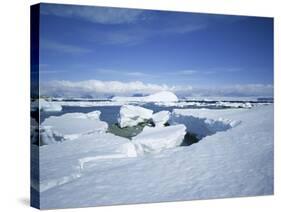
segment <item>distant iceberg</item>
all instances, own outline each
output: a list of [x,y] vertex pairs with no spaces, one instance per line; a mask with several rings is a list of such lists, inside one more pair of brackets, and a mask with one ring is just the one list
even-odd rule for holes
[[142,97],[114,97],[113,96],[112,101],[123,102],[176,102],[178,101],[178,97],[173,93],[169,91],[163,91],[157,93]]

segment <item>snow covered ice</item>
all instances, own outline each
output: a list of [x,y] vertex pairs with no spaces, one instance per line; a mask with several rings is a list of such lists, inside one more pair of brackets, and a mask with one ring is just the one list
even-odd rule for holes
[[215,114],[219,114],[220,112],[221,111],[222,114],[226,114],[232,110],[225,111],[225,110],[218,110],[213,114],[210,114],[215,110],[203,109],[196,109],[198,110],[190,109],[174,109],[173,111],[171,120],[170,120],[172,124],[183,124],[187,127],[190,132],[194,133],[200,138],[210,135],[214,134],[217,132],[221,131],[225,131],[237,125],[242,122],[239,120],[233,120],[220,117],[216,116]]
[[[273,193],[273,105],[253,107],[248,109],[226,109],[222,110],[206,109],[174,109],[170,116],[168,127],[145,127],[142,132],[130,140],[106,132],[107,124],[99,119],[99,112],[85,114],[77,113],[48,118],[42,123],[42,127],[50,127],[51,131],[65,137],[63,142],[54,142],[54,144],[40,147],[40,186],[34,189],[40,190],[41,208],[48,208],[81,207],[103,205],[185,200],[262,195],[268,195]],[[186,130],[195,133],[202,139],[197,143],[190,146],[179,146],[183,139]],[[146,119],[152,118],[156,113],[140,110],[140,116]],[[135,116],[136,112],[135,108],[128,113]],[[64,136],[73,134],[77,136]]]
[[62,139],[73,139],[83,134],[87,134],[95,132],[99,132],[101,133],[106,131],[108,127],[107,123],[99,119],[100,111],[95,111],[86,114],[84,113],[69,113],[59,116],[52,116],[46,119],[41,125],[41,140],[42,144],[46,144],[53,143],[57,140],[58,141],[62,141]]
[[138,125],[138,124],[146,121],[152,118],[153,111],[139,106],[127,105],[125,105],[121,107],[120,112],[120,116],[118,119],[119,125],[121,128],[125,127],[129,127]]
[[180,124],[180,125],[169,126],[164,128],[160,127],[145,127],[141,133],[132,139],[132,141],[135,145],[138,153],[140,155],[142,155],[146,153],[155,153],[160,152],[165,149],[173,148],[180,145],[182,142],[186,133],[186,129],[185,125]]
[[144,108],[144,107],[129,105],[123,105],[120,110],[118,121],[120,127],[122,128],[135,126],[141,123],[148,122],[146,121],[151,120],[155,125],[156,126],[163,126],[167,123],[170,118],[170,114],[172,114],[168,111],[161,111],[153,114],[153,111],[149,109]]
[[170,118],[170,114],[172,114],[168,111],[159,111],[161,112],[154,113],[152,116],[152,120],[156,127],[163,126],[165,125],[163,124],[166,124]]
[[62,106],[59,104],[55,102],[49,102],[43,99],[40,99],[39,102],[39,110],[48,111],[60,111],[62,110]]
[[109,133],[99,133],[93,132],[93,133],[81,136],[75,139],[62,143],[56,143],[52,145],[47,145],[40,147],[40,191],[42,192],[54,187],[70,182],[83,175],[82,169],[86,169],[89,164],[93,166],[98,162],[116,158],[127,158],[128,156],[132,157],[133,151],[131,146],[127,145],[130,140],[117,136],[115,136]]

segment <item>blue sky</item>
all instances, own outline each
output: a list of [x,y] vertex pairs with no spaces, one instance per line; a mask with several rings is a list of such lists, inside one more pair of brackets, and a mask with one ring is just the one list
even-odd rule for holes
[[151,93],[161,90],[172,90],[182,95],[197,95],[270,96],[273,92],[273,19],[269,18],[202,14],[177,12],[94,7],[76,6],[49,4],[41,4],[40,29],[40,79],[44,86],[43,90],[51,95],[111,95],[129,95],[135,93]]

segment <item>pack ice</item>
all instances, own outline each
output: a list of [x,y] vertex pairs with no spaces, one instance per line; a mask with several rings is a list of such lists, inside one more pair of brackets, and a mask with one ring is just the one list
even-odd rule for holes
[[107,123],[99,119],[100,111],[94,111],[86,114],[84,113],[69,113],[59,116],[52,116],[46,119],[41,125],[41,141],[40,139],[41,144],[47,144],[54,143],[69,139],[73,139],[79,137],[80,135],[94,133],[92,132],[97,132],[101,133],[106,131],[108,127]]
[[40,99],[39,102],[39,110],[42,110],[46,112],[53,111],[60,111],[62,110],[62,106],[58,103],[54,102],[50,102],[43,99]]
[[[124,204],[201,199],[267,195],[273,194],[273,105],[254,107],[250,109],[230,109],[224,110],[182,109],[174,110],[171,116],[171,127],[164,127],[146,128],[131,141],[102,131],[101,133],[95,132],[81,135],[77,138],[60,143],[40,147],[40,164],[42,168],[40,175],[40,194],[41,208],[85,207],[90,206],[118,204]],[[190,146],[171,148],[166,147],[178,146],[178,141],[182,138],[185,128],[190,131],[202,132],[202,139],[197,143]],[[149,154],[139,156],[137,144]],[[86,130],[82,132],[90,132]]]
[[135,126],[152,118],[153,111],[139,106],[127,105],[123,105],[120,110],[120,114],[118,120],[119,125],[121,128],[126,127],[130,127]]
[[169,120],[170,118],[170,114],[172,114],[168,111],[163,110],[163,111],[158,112],[153,114],[152,116],[152,120],[156,127],[160,127],[165,125]]
[[173,148],[180,145],[182,142],[186,133],[186,127],[182,124],[178,124],[180,125],[169,126],[164,128],[162,127],[145,127],[141,133],[133,138],[132,141],[135,144],[137,152],[140,156],[146,153],[157,153],[165,149]]

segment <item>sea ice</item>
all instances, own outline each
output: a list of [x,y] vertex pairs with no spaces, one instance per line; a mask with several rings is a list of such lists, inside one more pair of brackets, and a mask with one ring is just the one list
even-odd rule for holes
[[[178,121],[182,120],[183,125],[185,118],[194,117],[195,124],[191,123],[185,127],[190,131],[189,126],[195,125],[198,119],[207,120],[212,126],[216,122],[229,124],[227,128],[205,137],[194,145],[176,148],[165,149],[156,154],[148,154],[141,157],[112,158],[121,156],[121,146],[132,141],[107,133],[95,133],[88,135],[83,135],[72,141],[43,146],[40,147],[40,188],[46,188],[40,191],[40,207],[43,209],[73,207],[81,207],[116,204],[130,204],[143,202],[155,202],[218,198],[264,195],[272,195],[274,188],[274,172],[273,159],[274,145],[273,104],[266,106],[254,107],[250,110],[240,109],[209,110],[195,109],[189,109],[175,110],[172,116],[177,115]],[[145,142],[142,138],[154,136],[156,143],[155,149],[159,149],[159,144],[167,139],[174,139],[175,130],[169,130],[176,126],[171,125],[170,127],[145,128],[144,132],[138,135],[141,141]],[[185,128],[181,125],[179,134],[181,138]],[[78,160],[84,161],[82,171]],[[90,160],[89,157],[99,157],[99,160]],[[150,139],[149,145],[155,146]]]
[[128,105],[124,105],[120,108],[120,112],[118,120],[119,125],[121,128],[135,126],[152,118],[153,111],[139,106]]
[[252,108],[252,104],[248,102],[224,102],[220,101],[216,103],[216,106],[233,107],[231,108]]
[[42,192],[54,187],[70,182],[79,178],[86,172],[88,166],[93,166],[100,161],[104,161],[106,160],[110,161],[113,159],[120,158],[133,157],[134,150],[130,144],[128,146],[129,140],[109,133],[93,133],[91,134],[83,135],[73,140],[68,140],[67,142],[59,143],[55,141],[53,145],[40,146],[40,191]]
[[[171,118],[170,120],[171,124],[184,124],[188,129],[188,131],[197,135],[197,137],[201,139],[203,137],[214,134],[217,132],[221,131],[225,131],[229,129],[238,125],[241,121],[237,120],[233,120],[220,117],[218,117],[210,118],[209,112],[213,110],[203,109],[174,109],[172,113]],[[221,110],[223,114],[225,114],[225,110]]]
[[127,156],[128,157],[136,157],[138,156],[135,145],[131,142],[129,142],[122,144],[117,150],[117,152],[121,152],[120,153]]
[[[69,113],[59,116],[52,116],[48,118],[41,124],[41,129],[43,126],[43,133],[42,131],[43,138],[43,144],[53,143],[54,140],[58,140],[55,138],[60,138],[59,141],[62,141],[62,139],[73,139],[78,137],[83,134],[96,133],[96,132],[103,133],[107,131],[108,125],[107,123],[99,119],[100,111],[94,111],[89,113]],[[52,137],[51,141],[45,141],[44,139],[49,139]],[[43,135],[47,132],[47,136]],[[46,127],[48,128],[46,132]]]
[[132,142],[135,144],[138,154],[141,155],[145,153],[153,153],[162,151],[164,149],[172,148],[180,145],[182,142],[186,133],[186,128],[184,125],[180,124],[181,125],[176,125],[165,127],[145,127],[141,133],[134,137],[133,136]]
[[40,99],[39,102],[39,109],[45,111],[45,112],[54,111],[60,111],[62,110],[62,106],[59,104],[55,102],[50,102],[43,99]]
[[163,124],[166,124],[170,118],[171,113],[168,111],[159,111],[161,112],[154,113],[152,116],[152,120],[154,123],[156,127],[163,126],[165,125]]

